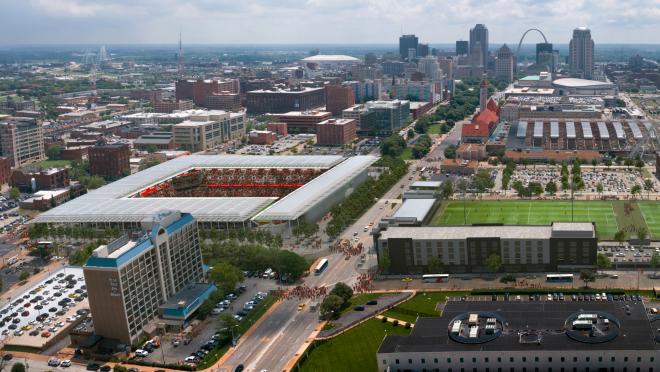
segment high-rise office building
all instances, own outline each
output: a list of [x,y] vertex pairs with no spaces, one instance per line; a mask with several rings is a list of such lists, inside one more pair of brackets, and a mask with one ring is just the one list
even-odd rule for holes
[[513,82],[514,62],[513,53],[505,43],[497,52],[496,69],[496,78],[509,83]]
[[425,57],[429,55],[430,53],[429,45],[427,44],[420,43],[418,44],[417,53],[417,57]]
[[[488,30],[484,24],[477,24],[474,28],[470,29],[470,54],[476,53],[476,49],[480,49],[481,57],[480,63],[483,67],[487,66],[488,54],[489,43]],[[476,44],[479,43],[479,45]]]
[[336,116],[340,116],[343,110],[353,106],[355,103],[355,94],[352,87],[348,85],[347,86],[337,85],[326,85],[325,88],[326,106],[326,110]]
[[425,74],[425,80],[437,81],[441,80],[442,76],[442,72],[437,58],[432,56],[427,56],[429,57],[424,57],[419,59],[418,64],[418,71]]
[[18,167],[31,162],[43,160],[45,156],[43,132],[42,124],[35,118],[11,117],[5,122],[0,122],[0,155],[9,158],[13,167]]
[[456,55],[468,55],[469,53],[469,41],[465,40],[458,40],[460,41],[456,41],[456,48],[455,46],[456,51]]
[[540,56],[543,54],[547,53],[548,54],[552,54],[553,50],[553,44],[551,43],[537,43],[536,46],[536,63],[538,64],[542,64]]
[[131,345],[147,330],[157,317],[169,329],[183,329],[189,318],[214,289],[212,285],[200,283],[204,276],[197,224],[191,214],[174,211],[162,211],[142,221],[143,236],[136,240],[130,240],[128,235],[95,249],[83,269],[95,331],[99,335]]
[[569,44],[569,70],[574,73],[579,73],[584,79],[591,79],[593,75],[594,63],[594,42],[591,38],[591,34],[589,29],[585,27],[579,27],[573,30],[573,36]]
[[416,52],[418,47],[418,38],[414,35],[402,35],[399,40],[399,52],[401,59],[405,60],[409,60],[409,50],[412,49]]

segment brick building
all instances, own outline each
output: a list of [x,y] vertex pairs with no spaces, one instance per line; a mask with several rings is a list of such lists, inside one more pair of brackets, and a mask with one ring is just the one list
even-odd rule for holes
[[352,87],[348,86],[334,85],[325,85],[326,107],[326,111],[330,112],[335,116],[340,116],[345,109],[352,107],[355,103],[355,95]]
[[0,185],[2,185],[8,182],[10,178],[11,174],[11,163],[12,165],[11,159],[10,159],[6,157],[0,157]]
[[274,132],[269,131],[251,130],[248,135],[249,143],[259,145],[271,145],[276,141],[276,136]]
[[356,132],[356,122],[352,119],[329,119],[317,124],[317,145],[343,145],[352,142],[357,137]]
[[45,156],[43,133],[43,128],[40,122],[32,118],[15,118],[11,117],[7,122],[0,122],[0,155],[9,158],[13,167],[17,167],[27,163],[43,160]]
[[206,97],[206,108],[211,109],[223,110],[232,111],[239,111],[242,107],[240,94],[236,93],[222,92],[220,93],[215,93]]
[[277,135],[286,136],[288,135],[288,127],[287,123],[277,123],[273,122],[267,124],[267,130],[276,133]]
[[174,139],[174,135],[170,132],[153,132],[155,133],[146,134],[141,136],[134,141],[134,146],[139,150],[144,151],[148,151],[151,146],[155,146],[159,150],[174,150],[176,147]]
[[114,179],[122,177],[130,172],[130,147],[126,144],[106,144],[88,148],[88,154],[90,166],[90,174],[101,176],[105,178]]
[[304,112],[300,111],[292,111],[276,116],[279,121],[287,124],[287,131],[291,133],[314,133],[316,129],[316,124],[332,118],[332,114],[330,112],[320,111],[308,111]]
[[207,98],[215,93],[226,92],[235,93],[239,92],[238,82],[232,80],[228,81],[206,80],[199,79],[197,80],[178,80],[175,84],[175,96],[177,100],[192,100],[196,106],[205,106]]
[[[41,170],[37,172],[25,172],[19,169],[12,170],[9,182],[11,187],[16,187],[24,191],[32,192],[42,190],[53,190],[70,186],[69,172],[68,168],[53,168],[45,170]],[[32,179],[35,179],[35,190],[32,189]]]

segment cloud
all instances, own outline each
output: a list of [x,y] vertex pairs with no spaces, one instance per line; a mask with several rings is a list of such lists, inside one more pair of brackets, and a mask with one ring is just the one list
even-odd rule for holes
[[[0,6],[3,10],[3,21],[0,25],[0,44],[33,43],[171,43],[176,40],[179,29],[183,30],[185,42],[197,43],[396,43],[401,31],[417,34],[425,43],[449,43],[459,39],[467,39],[469,28],[478,23],[487,24],[492,44],[517,42],[523,32],[530,28],[540,28],[552,43],[567,43],[571,36],[572,29],[578,26],[590,26],[595,41],[606,43],[636,42],[643,43],[660,43],[660,0],[495,0],[487,2],[480,0],[456,0],[450,1],[420,0],[25,0],[0,0]],[[535,42],[534,36],[530,35],[530,42]]]

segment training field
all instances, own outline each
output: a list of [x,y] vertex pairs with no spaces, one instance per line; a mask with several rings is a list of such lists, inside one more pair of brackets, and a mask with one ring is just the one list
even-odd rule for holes
[[645,202],[638,202],[638,205],[644,218],[651,236],[654,239],[660,239],[660,202],[654,201],[647,201]]
[[[552,222],[571,222],[571,201],[541,201],[533,200],[531,201],[466,201],[467,224],[484,223],[500,223],[508,225],[548,225]],[[606,201],[574,201],[574,222],[595,222],[599,239],[612,239],[618,228],[616,217],[612,202]],[[444,204],[433,218],[432,225],[459,225],[464,223],[464,210],[462,201],[451,201]]]

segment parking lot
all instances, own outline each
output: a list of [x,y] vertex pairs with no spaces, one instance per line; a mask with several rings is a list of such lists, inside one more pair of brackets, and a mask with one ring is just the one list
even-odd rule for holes
[[637,294],[613,294],[604,292],[600,293],[577,293],[565,294],[562,292],[554,292],[550,293],[526,294],[503,294],[481,295],[472,296],[472,295],[448,297],[447,301],[461,301],[465,302],[484,301],[500,301],[519,302],[542,301],[550,302],[553,301],[568,301],[577,302],[581,301],[585,302],[594,301],[615,301],[636,303],[641,302],[643,298]]
[[228,312],[235,315],[243,311],[245,303],[252,300],[259,292],[265,294],[272,290],[277,288],[278,284],[275,279],[251,278],[246,277],[243,282],[238,285],[245,287],[244,293],[238,294],[223,311],[217,311],[208,318],[198,327],[199,331],[188,342],[186,338],[175,335],[166,335],[162,340],[160,348],[154,350],[145,357],[141,358],[146,361],[173,363],[184,362],[185,359],[195,353],[199,352],[206,343],[210,341],[218,330],[218,319],[221,314]]
[[660,254],[660,248],[656,247],[641,247],[643,248],[627,246],[599,246],[598,251],[608,257],[609,257],[614,267],[617,263],[648,263],[654,253]]
[[81,318],[89,313],[88,306],[86,288],[81,268],[62,268],[39,282],[35,283],[20,294],[10,299],[9,303],[0,310],[0,338],[4,340],[5,344],[26,346],[40,348],[54,339],[72,325],[78,323]]

